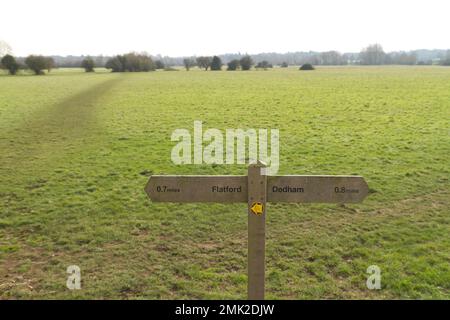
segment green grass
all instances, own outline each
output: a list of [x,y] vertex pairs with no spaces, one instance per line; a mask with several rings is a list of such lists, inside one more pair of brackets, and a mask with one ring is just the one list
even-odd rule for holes
[[[157,204],[149,201],[143,190],[149,174],[246,174],[246,166],[175,166],[170,159],[172,131],[177,128],[193,129],[193,120],[202,120],[205,128],[278,128],[280,132],[280,174],[357,174],[365,176],[372,193],[361,205],[330,205],[270,204],[267,225],[267,297],[276,299],[381,298],[450,298],[450,197],[449,170],[450,69],[439,67],[339,67],[303,72],[293,69],[241,72],[160,72],[133,74],[83,73],[79,70],[57,70],[45,76],[20,75],[15,77],[0,74],[0,298],[80,298],[221,299],[246,297],[247,216],[245,204]],[[82,290],[71,291],[66,288],[66,267],[74,264],[81,267]],[[376,264],[382,270],[382,290],[366,289],[367,267]]]

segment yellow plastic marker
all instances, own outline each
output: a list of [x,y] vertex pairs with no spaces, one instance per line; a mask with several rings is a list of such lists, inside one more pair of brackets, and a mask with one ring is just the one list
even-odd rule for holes
[[251,209],[251,210],[254,214],[259,215],[263,213],[263,204],[259,202],[256,202],[252,204]]

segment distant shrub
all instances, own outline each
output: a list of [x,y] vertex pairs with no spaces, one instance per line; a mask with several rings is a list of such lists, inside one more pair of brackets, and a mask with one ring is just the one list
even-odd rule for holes
[[25,59],[25,63],[29,69],[30,69],[37,75],[41,75],[45,73],[42,71],[49,68],[49,63],[50,61],[46,57],[38,55],[30,55]]
[[88,58],[83,59],[81,63],[81,67],[85,69],[85,72],[94,72],[94,69],[95,65],[94,60],[90,57],[86,57]]
[[125,70],[129,72],[142,72],[153,71],[155,70],[155,66],[152,59],[147,55],[131,53],[124,55],[125,59]]
[[245,71],[250,70],[254,63],[253,62],[252,58],[248,55],[247,55],[240,59],[240,63],[241,69]]
[[220,71],[222,67],[222,62],[220,58],[218,56],[214,56],[212,59],[211,64],[211,70],[214,71]]
[[299,70],[306,71],[311,70],[315,70],[315,68],[311,65],[313,64],[305,63],[307,64],[303,64],[299,69]]
[[171,67],[168,67],[164,68],[164,71],[180,71],[178,69]]
[[274,68],[272,67],[274,66],[267,61],[266,60],[259,62],[256,66],[256,68],[263,69]]
[[122,72],[124,71],[123,62],[123,56],[118,56],[111,58],[106,62],[105,67],[112,70],[112,72]]
[[233,71],[237,70],[240,66],[240,61],[237,59],[235,59],[231,61],[227,64],[227,70],[229,71]]
[[165,66],[164,62],[160,60],[156,60],[155,63],[155,68],[158,69],[164,69],[165,67]]
[[427,61],[420,60],[422,61],[418,61],[417,64],[418,65],[422,66],[425,65],[432,65],[432,61],[431,60]]
[[287,68],[288,67],[288,63],[287,62],[283,62],[280,67],[283,68]]
[[16,60],[12,55],[6,54],[1,60],[1,66],[7,70],[8,70],[9,74],[14,75],[16,74],[19,69],[19,65]]
[[155,65],[152,59],[148,55],[132,53],[130,53],[123,55],[118,55],[108,60],[105,67],[112,70],[112,72],[146,72],[155,70]]

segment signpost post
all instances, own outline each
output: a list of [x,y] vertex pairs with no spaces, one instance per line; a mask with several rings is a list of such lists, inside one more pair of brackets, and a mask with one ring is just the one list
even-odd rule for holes
[[362,176],[329,176],[325,175],[313,176],[294,175],[278,176],[266,176],[266,165],[261,162],[249,166],[247,176],[165,176],[157,175],[151,176],[145,188],[146,192],[153,202],[174,202],[178,203],[195,202],[211,202],[230,203],[239,202],[248,203],[248,300],[264,300],[265,246],[265,232],[266,202],[320,203],[352,203],[361,202],[368,195],[368,186]]

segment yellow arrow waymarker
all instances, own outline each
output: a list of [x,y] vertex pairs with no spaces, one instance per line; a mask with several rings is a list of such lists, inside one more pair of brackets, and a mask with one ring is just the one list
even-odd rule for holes
[[251,209],[251,210],[254,214],[259,215],[263,213],[263,204],[259,202],[256,202],[252,204]]

